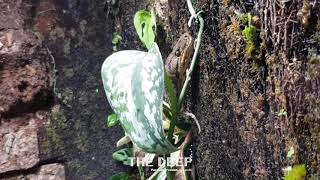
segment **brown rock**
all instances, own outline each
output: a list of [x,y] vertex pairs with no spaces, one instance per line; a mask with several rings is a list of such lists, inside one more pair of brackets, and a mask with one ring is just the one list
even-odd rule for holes
[[45,104],[47,103],[38,99],[41,99],[47,101],[46,97],[50,94],[50,74],[47,65],[43,60],[48,60],[47,52],[42,48],[40,46],[35,36],[30,32],[22,30],[11,30],[9,31],[0,31],[0,42],[2,42],[3,46],[0,50],[0,114],[18,114],[25,111],[28,107],[34,106],[41,103]]
[[61,164],[47,164],[49,165],[44,165],[40,167],[37,171],[33,173],[20,175],[12,177],[5,178],[5,180],[26,180],[24,179],[33,180],[65,180],[65,170],[63,165]]
[[20,1],[22,0],[1,0],[0,3],[0,10],[1,8],[0,15],[0,29],[15,29],[22,28],[26,24],[28,19],[27,19],[30,14],[31,7],[30,4],[30,0]]
[[27,176],[27,179],[32,180],[64,180],[65,178],[65,173],[64,166],[60,164],[47,164],[49,165],[45,165],[41,166],[37,173],[33,174]]
[[41,127],[44,120],[37,118],[34,114],[29,114],[23,117],[14,118],[9,121],[1,120],[0,129],[0,174],[5,172],[19,170],[23,170],[28,169],[33,167],[40,161],[39,157],[39,153],[37,135],[38,129]]

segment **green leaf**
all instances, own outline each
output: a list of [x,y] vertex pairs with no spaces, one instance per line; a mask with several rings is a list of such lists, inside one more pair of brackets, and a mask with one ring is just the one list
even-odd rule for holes
[[122,38],[119,33],[115,32],[113,33],[112,42],[113,45],[118,45],[120,42]]
[[149,50],[155,41],[156,31],[156,16],[154,12],[152,10],[151,12],[146,10],[141,10],[137,12],[136,13],[134,17],[134,25],[140,39]]
[[118,124],[119,124],[119,120],[117,115],[116,114],[112,114],[110,115],[109,115],[107,119],[107,123],[108,127],[112,127]]
[[306,168],[305,164],[298,164],[300,165],[295,165],[284,174],[286,175],[282,178],[285,180],[302,180],[306,175]]
[[102,78],[104,87],[109,103],[114,111],[116,113],[125,132],[129,136],[133,143],[145,152],[160,154],[165,154],[178,150],[166,138],[163,127],[162,107],[164,87],[164,72],[163,61],[158,47],[155,42],[152,47],[146,52],[132,50],[120,51],[108,57],[103,64],[102,69]]
[[287,111],[286,113],[285,109],[280,109],[279,113],[278,114],[279,118],[280,117],[282,116],[287,117]]
[[168,140],[172,142],[173,142],[173,135],[174,129],[176,125],[178,109],[178,100],[176,95],[176,91],[174,87],[173,83],[168,74],[165,71],[165,83],[169,96],[170,102],[171,120],[169,129],[168,134]]
[[108,178],[108,180],[132,180],[132,177],[128,174],[123,172],[119,172],[121,173],[118,173]]
[[176,90],[172,81],[166,71],[165,73],[165,85],[169,96],[170,104],[170,109],[172,114],[177,113],[177,104],[178,100],[176,94]]
[[113,159],[121,162],[125,165],[133,166],[136,163],[133,160],[133,149],[131,148],[126,148],[119,150],[113,153],[112,156]]

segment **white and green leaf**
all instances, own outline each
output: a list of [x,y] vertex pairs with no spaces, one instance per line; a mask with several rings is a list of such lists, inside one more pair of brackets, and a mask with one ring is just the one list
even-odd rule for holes
[[165,154],[178,150],[166,138],[164,132],[162,122],[162,106],[164,87],[164,73],[162,57],[158,47],[154,42],[152,46],[147,52],[132,50],[121,51],[113,54],[106,59],[102,67],[102,78],[105,90],[109,103],[117,115],[124,130],[134,144],[144,151],[150,153]]
[[143,42],[148,49],[150,49],[155,40],[156,32],[156,16],[154,12],[152,10],[151,12],[146,10],[141,10],[137,12],[136,13],[134,17],[134,25],[137,32],[141,41]]

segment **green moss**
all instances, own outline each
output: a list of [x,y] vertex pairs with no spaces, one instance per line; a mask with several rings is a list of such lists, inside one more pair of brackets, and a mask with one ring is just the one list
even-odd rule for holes
[[254,42],[256,40],[257,36],[257,30],[255,26],[251,25],[250,25],[246,27],[242,32],[245,39],[249,42]]
[[52,120],[51,121],[52,123],[45,127],[45,132],[46,138],[44,139],[40,142],[41,150],[45,155],[47,155],[51,153],[56,153],[56,151],[61,151],[64,149],[64,145],[61,135],[60,137],[60,132],[61,130],[65,130],[68,126],[67,124],[67,120],[63,112],[62,110],[61,112],[60,106],[54,106],[52,110],[51,116]]
[[93,177],[98,177],[98,174],[92,171],[91,171],[84,165],[78,160],[74,160],[66,163],[66,165],[69,171],[73,173],[71,174],[77,174],[77,177],[80,179],[87,180],[96,179]]
[[304,179],[304,176],[305,178],[307,171],[306,173],[306,168],[305,164],[301,164],[299,165],[294,165],[286,174],[283,179],[286,180],[300,180]]
[[68,128],[67,119],[64,113],[60,108],[61,107],[57,106],[52,109],[52,118],[54,122],[55,123],[57,124],[55,125],[59,127],[59,129],[66,130],[64,129]]
[[79,149],[83,152],[87,151],[88,149],[88,142],[84,135],[79,134],[74,140],[74,142],[77,148]]
[[48,155],[52,153],[54,153],[54,151],[59,151],[63,150],[63,143],[60,136],[59,136],[54,128],[50,127],[46,127],[46,131],[47,139],[46,137],[45,141],[41,141],[40,147],[41,145],[41,151],[42,151],[44,155]]
[[251,14],[249,13],[245,14],[241,14],[240,16],[240,19],[242,23],[242,24],[246,25],[250,22],[248,21],[251,21]]
[[247,43],[247,53],[249,56],[253,56],[252,55],[256,49],[256,42],[257,36],[258,36],[256,27],[252,25],[250,25],[246,27],[242,32],[243,35]]

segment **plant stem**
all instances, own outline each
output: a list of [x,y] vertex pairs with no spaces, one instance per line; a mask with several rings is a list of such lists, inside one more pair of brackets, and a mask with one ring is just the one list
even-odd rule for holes
[[186,78],[177,103],[177,108],[175,112],[175,113],[172,114],[172,117],[168,133],[168,140],[173,143],[174,142],[173,137],[174,129],[176,125],[177,121],[177,113],[179,113],[183,103],[184,99],[186,95],[186,91],[190,80],[191,80],[191,76],[195,66],[199,51],[201,42],[204,25],[204,21],[202,17],[201,16],[201,10],[200,12],[196,14],[191,2],[191,0],[187,0],[188,9],[189,9],[191,16],[191,17],[188,24],[190,26],[193,18],[196,18],[197,20],[200,24],[200,26],[197,38],[196,43],[195,51],[193,55],[190,67],[187,73]]
[[140,176],[140,180],[145,180],[145,175],[144,170],[142,166],[138,166],[138,168]]
[[196,44],[195,51],[193,55],[190,67],[187,73],[186,79],[185,81],[179,97],[178,102],[178,112],[180,111],[182,104],[186,95],[186,93],[187,87],[191,78],[192,73],[196,64],[196,62],[199,52],[204,26],[204,21],[200,13],[202,13],[201,12],[196,15],[193,13],[195,12],[192,6],[191,1],[192,0],[187,0],[189,10],[192,16],[191,19],[194,18],[195,15],[200,25],[198,35],[196,40]]

